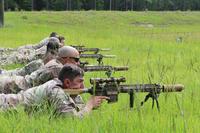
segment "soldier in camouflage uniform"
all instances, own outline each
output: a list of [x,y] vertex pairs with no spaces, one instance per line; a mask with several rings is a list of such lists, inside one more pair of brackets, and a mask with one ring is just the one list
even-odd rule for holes
[[[24,76],[26,77],[14,76],[8,76],[11,78],[7,78],[4,76],[0,76],[0,93],[15,93],[19,90],[25,90],[29,88],[43,84],[48,81],[54,78],[57,78],[58,76],[59,71],[60,71],[64,64],[69,63],[77,65],[79,65],[79,53],[75,48],[68,46],[64,46],[61,48],[59,48],[58,58],[50,61],[42,67],[36,71],[35,71],[29,75]],[[8,83],[7,79],[10,79]],[[21,78],[16,78],[16,77],[20,77]],[[19,84],[19,83],[23,83],[24,84]]]
[[58,79],[54,79],[40,86],[28,89],[17,94],[0,94],[0,109],[5,110],[9,109],[10,108],[15,108],[20,105],[21,105],[25,106],[26,110],[30,110],[39,105],[45,101],[48,101],[48,104],[50,104],[54,107],[56,114],[65,115],[72,115],[80,117],[82,117],[87,114],[94,108],[99,107],[102,102],[104,99],[108,99],[108,97],[102,96],[92,96],[88,102],[84,105],[82,98],[78,95],[74,95],[72,96],[68,94],[63,91],[63,88],[68,89],[72,88],[73,89],[82,89],[84,88],[83,79],[83,70],[77,66],[70,64],[71,65],[67,64],[62,69],[59,74]]
[[41,59],[35,60],[29,63],[22,68],[18,68],[14,70],[10,70],[6,71],[7,70],[1,70],[1,73],[0,74],[9,75],[13,75],[24,76],[29,75],[33,72],[37,70],[43,66],[51,60],[57,58],[59,46],[58,42],[54,40],[52,40],[47,44],[47,48],[45,56],[44,55],[43,60]]
[[49,41],[49,40],[51,37],[55,37],[55,38],[59,39],[59,35],[55,32],[52,32],[49,37],[47,37],[40,41],[38,44],[34,45],[28,45],[22,46],[18,48],[0,48],[0,54],[3,54],[5,52],[9,53],[23,49],[29,49],[36,50],[41,48],[42,47],[47,45]]
[[61,69],[62,68],[64,64],[68,63],[72,64],[79,65],[79,57],[80,59],[79,53],[76,49],[70,46],[64,46],[61,48],[59,48],[58,57],[57,59],[53,59],[46,64],[45,65],[45,66],[38,70],[32,73],[30,74],[32,75],[26,75],[25,78],[26,82],[28,83],[29,87],[37,86],[42,84],[54,78],[58,77],[58,74]]
[[53,32],[48,36],[50,37],[47,37],[42,40],[36,45],[33,45],[18,47],[23,49],[25,48],[26,49],[35,49],[36,50],[41,48],[45,46],[49,43],[51,37],[59,39],[59,35],[55,32]]
[[[16,51],[12,52],[13,53],[8,55],[6,54],[2,55],[0,59],[0,64],[2,65],[6,65],[16,63],[28,63],[32,61],[37,59],[41,59],[45,54],[46,53],[47,45],[44,45],[44,46],[40,48],[35,50],[36,49],[33,49],[21,48]],[[58,39],[54,37],[50,37],[48,42],[52,41],[56,41],[59,45],[60,46],[62,46]]]

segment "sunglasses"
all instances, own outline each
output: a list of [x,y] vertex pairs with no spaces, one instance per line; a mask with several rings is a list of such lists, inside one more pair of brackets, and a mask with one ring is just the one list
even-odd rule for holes
[[79,62],[80,58],[74,57],[68,57],[74,60],[75,62]]

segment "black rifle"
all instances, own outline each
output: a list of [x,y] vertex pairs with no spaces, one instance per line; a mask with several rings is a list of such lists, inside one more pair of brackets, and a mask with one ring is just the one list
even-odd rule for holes
[[180,92],[183,90],[184,86],[180,84],[170,85],[150,84],[125,84],[121,85],[120,83],[126,81],[124,77],[120,77],[122,78],[105,78],[107,79],[101,78],[91,78],[90,81],[92,87],[88,89],[64,89],[64,91],[65,91],[71,95],[75,95],[83,93],[89,93],[93,95],[100,96],[106,96],[110,98],[108,101],[108,103],[118,102],[118,94],[121,93],[128,93],[130,96],[130,108],[133,108],[134,100],[134,93],[139,92],[146,92],[148,93],[145,98],[141,103],[142,106],[149,98],[152,98],[153,102],[152,103],[152,109],[154,106],[154,101],[156,101],[157,108],[158,110],[160,109],[158,101],[158,95],[162,92]]
[[94,54],[96,54],[100,52],[101,51],[110,51],[110,49],[108,48],[87,48],[83,45],[69,45],[75,48],[80,52],[78,53],[89,52],[94,52]]
[[77,50],[85,47],[84,45],[69,45],[72,47],[76,48]]
[[80,52],[78,53],[89,52],[94,52],[94,54],[97,54],[101,51],[110,51],[110,49],[108,48],[87,48],[81,47],[83,48],[78,48],[76,49]]
[[97,60],[99,64],[103,64],[102,59],[105,58],[114,58],[117,56],[115,55],[109,55],[95,54],[80,54],[80,58],[93,58],[97,59]]
[[86,65],[88,66],[84,66],[82,67],[85,72],[90,72],[103,71],[107,71],[104,73],[108,76],[106,77],[111,77],[112,73],[116,71],[127,71],[128,69],[128,67],[126,66],[115,66],[115,67],[107,65],[93,66],[95,65]]

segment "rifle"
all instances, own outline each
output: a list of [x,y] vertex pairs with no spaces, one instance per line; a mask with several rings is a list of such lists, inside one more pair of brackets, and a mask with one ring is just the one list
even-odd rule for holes
[[94,52],[94,54],[96,54],[101,51],[110,51],[110,49],[108,48],[85,48],[85,46],[83,45],[69,45],[75,48],[80,52],[78,53],[89,52]]
[[77,49],[80,49],[86,46],[82,45],[71,45],[69,46],[73,47]]
[[112,49],[106,48],[87,48],[81,47],[83,48],[78,48],[76,49],[80,52],[78,53],[89,52],[94,52],[94,54],[97,54],[101,51],[109,51]]
[[112,73],[116,71],[127,71],[128,69],[128,67],[126,66],[117,66],[113,67],[113,66],[106,65],[102,66],[104,65],[97,66],[87,65],[88,66],[84,66],[82,67],[85,72],[89,72],[102,71],[107,71],[104,73],[108,76],[106,77],[111,77]]
[[99,64],[103,64],[102,59],[105,58],[114,58],[117,56],[115,55],[109,55],[95,54],[80,54],[80,58],[97,58],[97,60]]
[[122,84],[121,86],[121,82],[125,82],[127,80],[123,77],[119,78],[115,78],[111,77],[113,78],[91,78],[90,81],[92,87],[88,89],[65,89],[63,90],[71,95],[75,95],[83,93],[90,93],[91,95],[102,96],[106,96],[110,98],[108,101],[108,103],[118,102],[118,94],[121,93],[128,93],[130,96],[130,108],[133,108],[134,100],[134,93],[139,92],[146,92],[148,93],[145,98],[144,101],[141,102],[141,106],[150,98],[152,98],[152,109],[154,106],[154,101],[156,101],[157,109],[160,110],[160,107],[158,101],[158,97],[161,92],[165,93],[166,92],[180,92],[183,90],[184,86],[181,84],[170,85],[152,84]]

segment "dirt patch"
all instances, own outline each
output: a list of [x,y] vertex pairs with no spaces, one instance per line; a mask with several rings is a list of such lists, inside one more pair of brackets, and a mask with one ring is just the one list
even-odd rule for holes
[[153,28],[154,26],[154,25],[150,23],[140,22],[135,22],[133,23],[132,24],[132,25],[142,27]]

